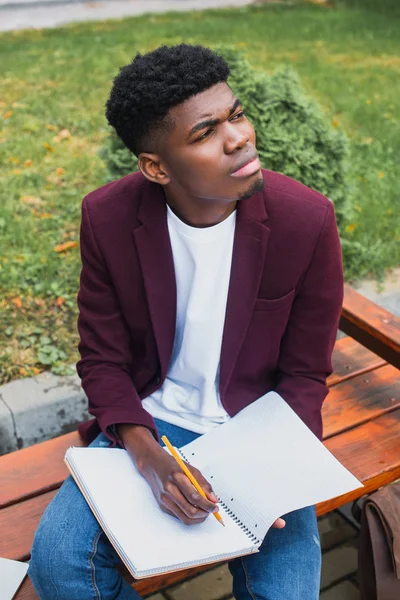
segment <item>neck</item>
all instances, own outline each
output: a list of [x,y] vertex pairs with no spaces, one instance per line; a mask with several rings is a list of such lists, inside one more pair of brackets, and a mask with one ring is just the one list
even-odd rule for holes
[[223,221],[231,215],[236,208],[237,200],[224,202],[213,200],[206,200],[202,198],[179,199],[173,196],[170,191],[164,188],[166,200],[171,209],[178,217],[182,221],[186,224],[193,227],[202,228],[210,227]]

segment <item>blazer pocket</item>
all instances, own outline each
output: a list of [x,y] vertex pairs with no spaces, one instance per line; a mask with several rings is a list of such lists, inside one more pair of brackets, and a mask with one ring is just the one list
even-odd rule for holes
[[292,305],[295,294],[295,288],[285,295],[281,297],[273,299],[265,299],[259,298],[257,299],[254,307],[254,311],[278,311],[289,308]]

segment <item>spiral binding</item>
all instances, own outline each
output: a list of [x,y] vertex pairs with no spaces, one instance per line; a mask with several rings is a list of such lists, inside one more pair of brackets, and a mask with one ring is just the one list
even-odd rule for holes
[[[224,503],[218,496],[218,502],[223,508],[227,514],[243,531],[252,542],[256,544],[261,545],[262,541],[258,537],[254,535],[248,527],[243,523],[226,503]],[[182,451],[178,449],[179,452],[187,464],[191,464]]]

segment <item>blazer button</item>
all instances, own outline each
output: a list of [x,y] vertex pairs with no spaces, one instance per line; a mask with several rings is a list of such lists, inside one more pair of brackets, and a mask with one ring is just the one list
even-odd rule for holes
[[155,380],[155,384],[158,385],[161,383],[161,379],[160,376],[156,376],[154,382]]

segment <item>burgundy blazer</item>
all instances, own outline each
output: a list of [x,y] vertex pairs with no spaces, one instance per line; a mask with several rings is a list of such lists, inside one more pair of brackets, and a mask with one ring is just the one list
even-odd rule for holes
[[[333,206],[324,196],[281,174],[264,170],[264,190],[238,203],[231,271],[221,351],[219,391],[222,404],[231,417],[271,389],[277,391],[318,437],[322,436],[321,405],[327,394],[326,378],[332,372],[331,359],[343,298],[343,278],[340,246]],[[143,407],[141,400],[159,388],[165,380],[173,346],[176,320],[176,290],[172,252],[168,233],[165,196],[161,186],[151,183],[139,171],[102,187],[85,196],[82,208],[81,241],[82,268],[78,298],[81,361],[76,366],[89,401],[89,411],[96,419],[81,426],[81,432],[88,443],[102,430],[114,442],[113,424],[130,423],[147,426],[158,436],[153,419]]]

